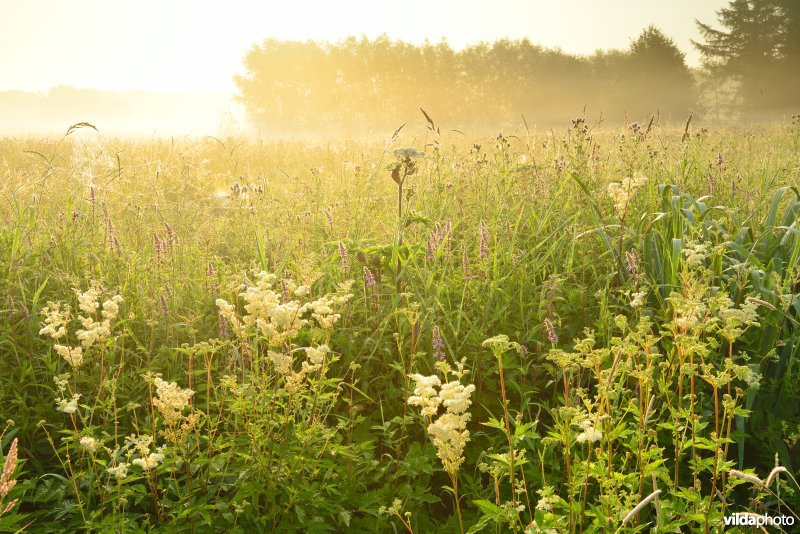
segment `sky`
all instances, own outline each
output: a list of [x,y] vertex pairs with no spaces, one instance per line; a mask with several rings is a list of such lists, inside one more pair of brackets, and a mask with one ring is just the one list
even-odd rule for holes
[[373,37],[386,33],[389,37],[420,44],[426,38],[434,42],[444,39],[456,49],[482,41],[490,42],[502,38],[528,38],[534,43],[578,54],[591,54],[595,49],[626,48],[649,24],[657,24],[687,55],[687,63],[695,67],[699,59],[689,42],[699,37],[694,20],[715,23],[716,11],[728,4],[727,0],[411,0],[389,2],[374,0],[207,1],[199,0],[0,0],[0,90],[44,91],[60,85],[118,91],[141,90],[156,92],[234,92],[233,75],[242,72],[242,57],[251,46],[268,38],[335,41],[351,35]]

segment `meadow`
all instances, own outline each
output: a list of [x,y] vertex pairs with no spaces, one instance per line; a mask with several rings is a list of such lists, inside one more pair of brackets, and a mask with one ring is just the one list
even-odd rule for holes
[[0,530],[43,532],[718,532],[732,513],[800,521],[800,490],[794,473],[800,462],[800,343],[800,117],[778,124],[746,127],[661,126],[657,122],[601,127],[580,118],[548,132],[518,128],[490,138],[439,130],[433,122],[417,137],[402,129],[386,140],[313,142],[207,138],[142,140],[105,138],[86,124],[74,125],[65,137],[0,139],[0,429]]

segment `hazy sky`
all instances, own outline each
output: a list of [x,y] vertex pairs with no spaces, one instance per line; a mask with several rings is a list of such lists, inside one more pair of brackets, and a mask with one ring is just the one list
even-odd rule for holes
[[444,37],[455,49],[480,41],[527,37],[533,42],[585,55],[599,48],[624,48],[651,22],[659,26],[686,52],[689,65],[697,64],[698,57],[690,45],[690,39],[698,37],[694,19],[715,23],[715,11],[727,4],[727,0],[407,0],[400,2],[341,0],[241,1],[165,0],[0,0],[0,90],[15,89],[43,91],[58,85],[115,90],[141,89],[151,91],[233,91],[232,75],[241,71],[241,60],[248,47],[266,38],[336,40],[353,34],[374,37],[386,32],[390,37],[418,43],[427,38],[435,42]]

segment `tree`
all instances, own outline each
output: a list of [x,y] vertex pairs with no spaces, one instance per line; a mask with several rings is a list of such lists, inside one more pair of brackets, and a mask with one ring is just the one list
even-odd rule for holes
[[[654,105],[664,116],[683,119],[695,109],[696,99],[693,76],[685,61],[685,55],[670,38],[655,26],[651,25],[643,31],[631,45],[625,67],[629,88],[633,92],[630,102],[639,102],[639,107],[645,112],[653,111]],[[643,101],[640,95],[646,95],[647,99]],[[640,98],[634,98],[638,94]]]
[[733,79],[739,84],[738,95],[741,104],[752,110],[774,110],[800,104],[797,88],[800,59],[800,3],[796,0],[732,0],[728,6],[717,12],[719,23],[722,29],[697,21],[698,26],[705,42],[693,42],[694,46],[702,53],[705,68],[720,80]]

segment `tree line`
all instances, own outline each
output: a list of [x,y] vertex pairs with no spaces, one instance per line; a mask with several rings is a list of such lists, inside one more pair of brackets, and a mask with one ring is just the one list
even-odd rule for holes
[[456,51],[445,42],[414,45],[383,36],[375,39],[353,37],[334,43],[267,40],[251,48],[244,58],[245,73],[235,78],[240,98],[254,123],[265,132],[281,133],[386,131],[404,122],[418,119],[421,106],[440,123],[463,129],[496,128],[503,123],[526,121],[540,125],[558,124],[584,112],[609,120],[642,120],[655,113],[663,120],[684,121],[689,114],[723,113],[727,119],[754,112],[762,114],[793,112],[800,102],[797,89],[800,74],[800,0],[735,0],[719,12],[719,27],[698,21],[704,42],[694,43],[703,56],[703,67],[695,72],[687,66],[684,52],[656,26],[647,27],[625,50],[598,51],[590,56],[580,56],[537,45],[526,39],[481,43]]

